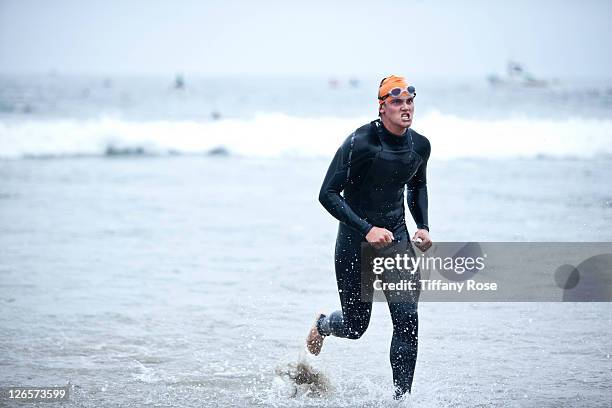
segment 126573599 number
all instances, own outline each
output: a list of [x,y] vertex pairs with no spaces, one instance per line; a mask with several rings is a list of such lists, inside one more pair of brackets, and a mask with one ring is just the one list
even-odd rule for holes
[[61,387],[3,387],[0,391],[0,400],[3,399],[16,400],[24,402],[33,401],[56,401],[67,400],[69,395],[69,386],[65,386]]

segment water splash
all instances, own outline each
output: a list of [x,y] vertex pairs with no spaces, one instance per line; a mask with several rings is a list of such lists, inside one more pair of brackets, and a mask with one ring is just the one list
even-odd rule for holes
[[303,360],[296,363],[290,363],[284,366],[276,368],[275,372],[276,376],[282,380],[287,385],[290,390],[290,397],[295,398],[301,396],[320,398],[330,393],[333,389],[329,380],[323,373],[312,366],[307,362]]

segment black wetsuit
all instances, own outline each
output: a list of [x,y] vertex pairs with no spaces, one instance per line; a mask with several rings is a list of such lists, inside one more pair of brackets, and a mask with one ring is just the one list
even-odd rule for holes
[[[425,137],[410,129],[401,136],[393,135],[377,120],[361,127],[348,137],[338,150],[329,168],[320,191],[319,200],[326,209],[340,221],[335,252],[335,268],[338,288],[342,309],[320,319],[316,325],[321,334],[354,339],[360,338],[368,327],[371,311],[371,302],[361,302],[361,245],[372,226],[385,228],[393,233],[394,242],[403,243],[408,251],[413,251],[405,222],[404,193],[407,185],[407,198],[408,206],[418,228],[428,230],[426,167],[430,152],[430,143]],[[393,324],[393,334],[390,353],[396,396],[410,391],[416,362],[418,338],[418,293],[412,295],[385,292]],[[415,276],[388,276],[386,280],[419,279]]]

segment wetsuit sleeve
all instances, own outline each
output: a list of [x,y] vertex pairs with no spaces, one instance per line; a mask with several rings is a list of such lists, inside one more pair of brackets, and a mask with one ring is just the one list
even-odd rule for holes
[[364,236],[370,231],[372,225],[363,219],[354,212],[341,194],[347,182],[347,172],[349,164],[349,154],[351,155],[352,167],[353,167],[357,154],[354,150],[351,154],[351,138],[349,137],[337,151],[329,167],[320,190],[319,197],[319,201],[329,213],[341,222],[358,231]]
[[428,142],[424,154],[424,159],[414,175],[407,184],[407,201],[408,207],[416,224],[418,229],[425,229],[429,232],[428,213],[428,198],[426,174],[427,167],[427,163],[430,153],[430,147]]

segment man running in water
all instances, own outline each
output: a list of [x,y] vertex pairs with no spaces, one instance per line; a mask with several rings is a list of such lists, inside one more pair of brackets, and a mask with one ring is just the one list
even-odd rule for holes
[[[329,213],[340,221],[335,250],[335,271],[342,310],[335,311],[328,315],[319,314],[307,338],[307,348],[314,356],[319,354],[325,337],[330,335],[352,339],[359,339],[368,327],[372,306],[371,301],[362,301],[361,274],[361,244],[366,241],[373,244],[398,243],[414,256],[405,221],[404,192],[407,185],[407,204],[418,228],[411,240],[424,252],[432,245],[429,234],[426,168],[430,153],[430,144],[427,138],[410,129],[413,120],[415,90],[404,78],[392,75],[381,81],[378,93],[380,118],[355,130],[339,148],[327,172],[320,191],[319,200]],[[418,332],[418,293],[385,292],[393,324],[393,332],[390,354],[396,400],[411,390],[417,354]],[[416,279],[396,273],[382,278],[387,280]]]

